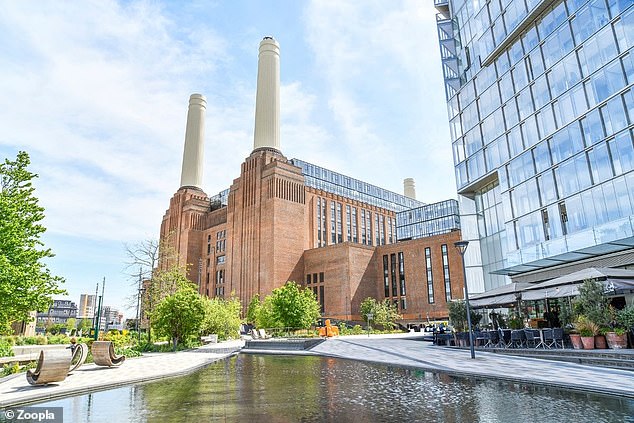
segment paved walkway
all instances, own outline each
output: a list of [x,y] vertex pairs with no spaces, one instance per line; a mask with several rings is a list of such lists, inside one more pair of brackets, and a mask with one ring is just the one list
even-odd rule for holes
[[0,379],[0,408],[24,404],[32,402],[39,402],[113,388],[120,386],[144,382],[167,377],[180,376],[193,372],[213,362],[231,355],[244,346],[244,341],[231,341],[218,344],[209,344],[192,351],[186,351],[174,353],[147,353],[140,357],[127,359],[121,366],[109,368],[87,363],[67,377],[64,381],[44,386],[32,386],[27,383],[25,372]]
[[336,339],[330,339],[314,347],[311,352],[322,355],[427,369],[460,375],[503,379],[512,381],[525,382],[617,395],[634,398],[634,372],[627,370],[613,369],[526,357],[511,356],[476,350],[474,359],[470,359],[470,351],[431,345],[431,343],[405,339],[376,339],[364,337],[343,337]]
[[[308,351],[267,351],[276,354],[299,354],[335,357],[425,369],[459,375],[501,379],[589,391],[634,398],[634,372],[630,371],[595,367],[526,357],[508,356],[477,350],[475,359],[471,360],[469,350],[440,347],[404,336],[374,336],[354,336],[329,339]],[[41,387],[29,386],[24,373],[0,379],[0,408],[70,396],[168,377],[184,375],[230,355],[242,346],[245,341],[234,341],[226,343],[211,344],[192,351],[173,353],[147,354],[142,357],[126,360],[121,367],[105,368],[86,364],[62,382]],[[254,354],[259,351],[247,351]]]

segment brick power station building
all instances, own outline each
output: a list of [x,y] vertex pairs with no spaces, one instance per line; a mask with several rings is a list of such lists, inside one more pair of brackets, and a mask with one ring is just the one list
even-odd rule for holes
[[[264,297],[291,279],[314,291],[325,316],[348,320],[360,320],[359,307],[364,298],[387,299],[396,303],[405,323],[447,317],[447,301],[463,298],[464,279],[461,258],[453,244],[461,238],[457,203],[454,199],[427,205],[416,200],[413,179],[404,181],[405,195],[400,195],[298,159],[286,159],[280,147],[279,44],[268,36],[260,42],[256,102],[255,130],[253,151],[242,164],[239,175],[229,188],[214,196],[208,196],[202,189],[204,118],[207,100],[200,94],[190,96],[180,188],[171,199],[161,226],[161,240],[173,246],[181,265],[187,265],[189,279],[198,285],[200,293],[212,297],[228,297],[234,292],[245,307],[256,294]],[[159,264],[164,268],[172,264],[165,261]]]

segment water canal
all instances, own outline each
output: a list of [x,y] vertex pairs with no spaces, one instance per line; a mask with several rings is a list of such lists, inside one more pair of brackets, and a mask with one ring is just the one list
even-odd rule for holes
[[39,404],[64,407],[64,422],[191,422],[216,421],[239,422],[512,422],[634,422],[634,400],[497,381],[468,378],[348,360],[309,356],[246,355],[242,354],[218,362],[191,375],[100,392]]

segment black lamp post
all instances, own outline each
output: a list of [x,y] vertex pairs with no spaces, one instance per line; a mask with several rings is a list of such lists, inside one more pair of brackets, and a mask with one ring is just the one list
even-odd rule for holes
[[461,256],[464,278],[464,288],[466,309],[467,319],[469,338],[471,358],[475,360],[474,342],[472,328],[471,324],[470,309],[467,281],[466,271],[464,259],[464,255],[468,246],[469,242],[464,240],[453,243]]

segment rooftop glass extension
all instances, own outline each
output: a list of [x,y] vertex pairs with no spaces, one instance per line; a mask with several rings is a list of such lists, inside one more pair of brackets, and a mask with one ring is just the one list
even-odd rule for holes
[[460,229],[460,225],[459,208],[457,200],[452,199],[426,205],[397,213],[396,217],[397,227],[397,240],[400,241],[411,239],[416,239],[445,233]]
[[398,212],[424,205],[424,203],[410,198],[344,175],[298,159],[291,159],[290,163],[301,168],[307,186],[363,202],[392,211]]

